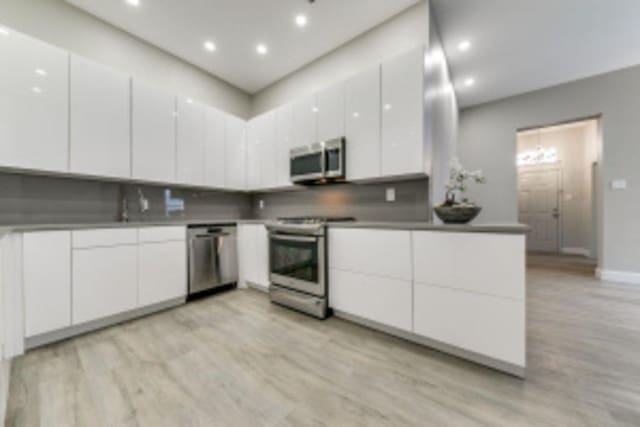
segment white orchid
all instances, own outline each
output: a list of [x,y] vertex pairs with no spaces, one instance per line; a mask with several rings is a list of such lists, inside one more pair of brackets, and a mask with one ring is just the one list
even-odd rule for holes
[[483,174],[482,170],[468,171],[463,167],[458,158],[453,158],[450,162],[450,168],[449,181],[446,187],[446,204],[455,204],[455,199],[456,193],[464,193],[467,188],[467,181],[472,180],[477,183],[485,183],[486,180]]

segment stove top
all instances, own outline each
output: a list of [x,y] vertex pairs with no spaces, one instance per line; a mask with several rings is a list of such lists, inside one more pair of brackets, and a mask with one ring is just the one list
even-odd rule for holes
[[351,217],[339,217],[317,216],[309,216],[305,217],[284,217],[278,218],[278,222],[285,224],[289,224],[316,225],[320,225],[325,224],[331,222],[348,222],[355,221],[355,218]]

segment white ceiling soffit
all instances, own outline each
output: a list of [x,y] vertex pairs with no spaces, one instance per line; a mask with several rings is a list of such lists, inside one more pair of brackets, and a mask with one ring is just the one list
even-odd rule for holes
[[[640,0],[431,0],[450,65],[461,107],[466,107],[640,64]],[[473,46],[465,52],[461,52],[457,46],[464,40],[469,40]],[[476,84],[464,86],[465,79],[473,78]]]
[[[92,14],[215,75],[252,94],[256,92],[415,4],[421,0],[317,0],[312,4],[306,0],[139,0],[139,6],[132,6],[125,0],[66,0],[67,2]],[[305,28],[300,28],[294,23],[297,14],[305,14],[309,20]],[[268,46],[268,54],[261,56],[255,51],[259,42]],[[208,39],[215,44],[215,52],[206,51],[203,45]]]

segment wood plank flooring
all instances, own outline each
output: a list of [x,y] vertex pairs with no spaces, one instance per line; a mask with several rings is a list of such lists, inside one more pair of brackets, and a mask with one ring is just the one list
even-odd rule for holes
[[528,274],[528,380],[524,381],[335,318],[322,322],[270,304],[265,294],[250,290],[234,291],[141,319],[29,352],[13,362],[6,426],[334,426],[405,425],[428,426],[640,426],[640,287],[602,283],[570,270],[530,267]]

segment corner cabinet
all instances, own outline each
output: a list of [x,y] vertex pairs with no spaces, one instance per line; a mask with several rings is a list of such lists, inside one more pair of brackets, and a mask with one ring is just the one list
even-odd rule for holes
[[154,182],[174,182],[176,178],[176,96],[134,79],[132,83],[132,175],[134,179],[146,180]]
[[245,121],[233,116],[226,115],[225,120],[225,146],[226,164],[230,166],[225,168],[225,187],[229,189],[242,191],[247,190],[247,125]]
[[19,33],[12,32],[5,36],[0,36],[0,57],[2,61],[0,68],[0,166],[57,172],[67,172],[68,168],[69,72],[69,56],[67,52]]
[[277,187],[276,176],[276,116],[274,112],[270,112],[259,116],[249,121],[248,127],[247,148],[247,185],[249,190],[261,190]]
[[424,86],[424,70],[425,52],[424,47],[419,47],[382,63],[381,92],[382,120],[381,124],[382,128],[381,138],[382,176],[423,175],[429,172],[428,165],[429,155],[424,134],[425,113]]
[[130,157],[130,77],[126,75],[75,55],[71,55],[70,78],[70,172],[96,176],[123,178],[131,178]]

